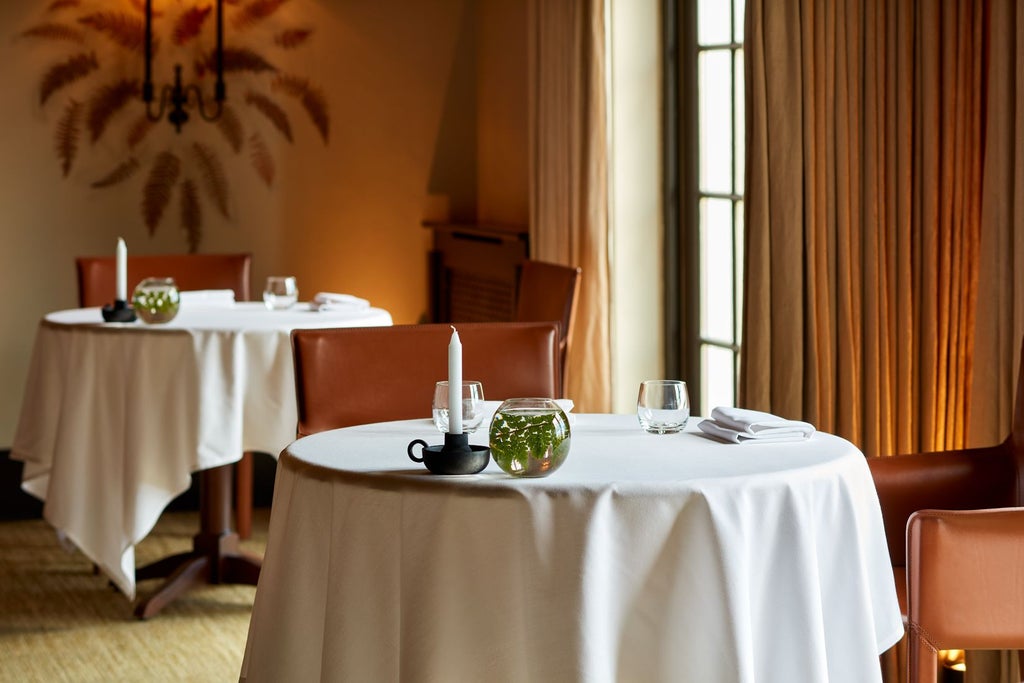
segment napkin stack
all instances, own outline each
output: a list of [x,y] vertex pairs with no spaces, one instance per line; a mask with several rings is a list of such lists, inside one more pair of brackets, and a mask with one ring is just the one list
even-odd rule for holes
[[699,423],[697,427],[705,433],[720,440],[733,443],[798,441],[808,439],[815,431],[814,426],[806,422],[785,419],[769,413],[745,409],[724,407],[716,407],[712,412],[712,417]]
[[224,289],[220,290],[188,290],[180,292],[180,303],[185,306],[192,307],[206,306],[210,307],[227,306],[232,306],[235,302],[235,298],[234,291],[229,289]]
[[340,310],[342,309],[365,310],[371,307],[367,300],[356,297],[352,295],[328,292],[318,292],[313,299],[313,303],[317,310]]

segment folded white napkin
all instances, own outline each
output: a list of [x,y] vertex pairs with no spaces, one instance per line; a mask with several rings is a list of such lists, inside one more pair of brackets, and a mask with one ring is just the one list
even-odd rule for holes
[[191,307],[196,306],[229,306],[235,304],[235,298],[234,291],[229,289],[224,289],[220,290],[188,290],[180,292],[180,304]]
[[347,294],[327,292],[318,292],[313,299],[313,303],[318,310],[336,310],[346,308],[352,308],[358,310],[363,310],[367,309],[371,306],[367,300]]
[[749,441],[764,442],[797,441],[809,438],[815,431],[814,426],[806,422],[785,419],[769,413],[739,408],[717,407],[712,411],[712,418],[701,421],[698,425],[699,429],[709,435],[727,442],[744,443]]

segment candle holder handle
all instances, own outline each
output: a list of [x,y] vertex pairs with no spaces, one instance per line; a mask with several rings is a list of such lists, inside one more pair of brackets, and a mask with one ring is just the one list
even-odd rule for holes
[[[475,474],[483,470],[489,462],[490,452],[488,446],[472,445],[468,443],[468,433],[445,433],[443,446],[429,445],[422,439],[413,440],[408,446],[407,453],[411,460],[423,463],[431,473],[442,475],[454,475]],[[421,447],[420,456],[414,452],[417,446]]]
[[132,322],[136,320],[136,315],[134,309],[128,305],[125,300],[119,299],[114,301],[113,305],[109,304],[103,306],[101,310],[103,318],[105,322],[119,322],[121,323]]

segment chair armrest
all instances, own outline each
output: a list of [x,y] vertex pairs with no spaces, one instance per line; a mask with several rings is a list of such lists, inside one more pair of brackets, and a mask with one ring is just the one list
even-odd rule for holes
[[1016,472],[1013,457],[1001,446],[967,449],[885,457],[868,457],[867,461],[878,493],[891,559],[894,566],[904,566],[906,556],[905,537],[907,520],[913,512],[922,509],[970,509],[1015,506]]

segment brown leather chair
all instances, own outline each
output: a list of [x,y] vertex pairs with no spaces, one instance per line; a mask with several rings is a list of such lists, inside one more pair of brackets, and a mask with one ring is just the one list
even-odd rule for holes
[[[173,277],[180,290],[231,289],[237,301],[248,301],[250,297],[251,254],[245,253],[233,254],[178,254],[129,256],[126,263],[128,296],[130,300],[134,286],[147,277]],[[113,302],[115,292],[116,260],[111,256],[76,258],[76,265],[79,289],[79,303],[81,307],[101,306]],[[240,537],[247,538],[251,535],[253,468],[252,453],[245,452],[236,467],[236,525]]]
[[571,342],[575,320],[581,270],[579,267],[572,267],[528,259],[521,264],[517,293],[515,320],[521,322],[556,320],[560,325],[559,347],[563,374],[565,370],[566,352]]
[[[887,457],[868,457],[867,461],[878,493],[900,607],[906,621],[908,613],[906,535],[908,520],[914,512],[927,509],[962,510],[1024,506],[1024,343],[1022,343],[1020,368],[1011,433],[999,444],[986,447],[911,454]],[[883,657],[883,668],[893,673],[903,668],[898,662],[902,654],[894,649]]]
[[906,616],[906,554],[905,537],[908,519],[916,510],[931,509],[962,510],[1024,506],[1024,343],[1022,345],[1012,431],[1001,444],[986,447],[912,454],[889,457],[868,457],[868,463],[879,497],[901,606]]
[[[135,286],[146,277],[173,277],[180,290],[231,289],[237,301],[248,301],[250,297],[250,276],[251,254],[169,254],[157,255],[129,256],[127,260],[127,283],[129,299]],[[79,289],[79,302],[82,307],[101,306],[114,300],[116,258],[106,257],[81,257],[76,260]]]
[[[427,324],[363,328],[303,329],[292,331],[298,413],[297,436],[303,436],[330,429],[382,421],[428,417],[435,383],[447,378],[447,351],[452,332],[449,324]],[[481,381],[488,401],[514,397],[560,397],[560,362],[557,325],[553,322],[531,323],[464,323],[456,325],[463,348],[463,378]]]
[[[1024,508],[1005,508],[973,511],[925,510],[911,514],[907,530],[908,622],[908,683],[935,683],[938,672],[937,652],[941,649],[1024,649],[1024,575],[1019,568],[1024,555]],[[1024,653],[1018,654],[1024,664]]]

